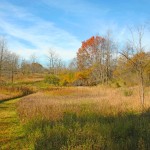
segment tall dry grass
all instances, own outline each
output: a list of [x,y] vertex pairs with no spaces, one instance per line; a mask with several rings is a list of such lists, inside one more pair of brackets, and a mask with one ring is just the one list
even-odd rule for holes
[[146,97],[145,112],[142,111],[141,106],[138,95],[138,88],[124,89],[116,89],[105,87],[77,87],[69,88],[53,88],[45,89],[41,92],[36,93],[28,96],[22,99],[18,104],[18,112],[22,121],[24,124],[24,130],[26,134],[28,146],[31,149],[42,150],[40,149],[51,150],[106,150],[128,150],[132,149],[143,150],[150,150],[149,136],[150,138],[150,112],[148,109],[150,106],[150,94],[149,89],[146,89]]
[[10,86],[2,85],[4,86],[0,86],[0,100],[6,100],[19,97],[23,96],[28,95],[34,92],[35,90],[34,88],[25,86],[14,86],[8,85]]
[[[138,113],[142,112],[141,105],[138,94],[138,89],[137,87],[129,89],[117,88],[119,89],[104,87],[68,87],[66,88],[51,88],[47,90],[30,95],[24,98],[19,102],[18,106],[18,110],[19,114],[22,119],[22,120],[26,120],[31,119],[38,116],[51,120],[55,120],[60,119],[63,115],[64,112],[69,112],[69,111],[77,113],[77,115],[79,115],[85,112],[93,112],[99,114],[97,113],[107,116],[112,115],[112,116],[127,112],[134,112]],[[146,96],[145,109],[149,108],[150,106],[150,93],[148,87],[146,90]],[[130,96],[124,94],[126,90],[128,90],[132,91],[132,95],[128,95]]]

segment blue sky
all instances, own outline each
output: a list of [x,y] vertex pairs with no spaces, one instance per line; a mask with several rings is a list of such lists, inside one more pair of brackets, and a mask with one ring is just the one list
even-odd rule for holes
[[[112,30],[116,41],[121,41],[127,37],[127,27],[133,25],[145,24],[149,25],[150,19],[150,0],[84,0],[0,0],[0,35],[4,35],[8,42],[8,46],[10,50],[14,51],[19,54],[23,57],[28,58],[31,54],[35,54],[41,62],[45,60],[45,56],[46,56],[50,48],[57,52],[63,59],[68,60],[76,56],[76,53],[81,44],[82,41],[87,39],[94,35],[98,34],[102,36],[106,33],[107,30]],[[146,40],[148,44],[148,34]]]

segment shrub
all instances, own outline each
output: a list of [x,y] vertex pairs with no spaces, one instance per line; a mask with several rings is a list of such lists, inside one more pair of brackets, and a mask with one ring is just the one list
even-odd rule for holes
[[68,86],[69,84],[69,83],[66,79],[62,79],[64,80],[61,80],[60,85],[63,86]]
[[53,85],[59,85],[60,80],[59,77],[53,74],[49,75],[45,77],[45,82]]
[[24,96],[31,94],[35,92],[35,89],[31,87],[22,86],[17,88],[19,92],[20,90],[22,94]]

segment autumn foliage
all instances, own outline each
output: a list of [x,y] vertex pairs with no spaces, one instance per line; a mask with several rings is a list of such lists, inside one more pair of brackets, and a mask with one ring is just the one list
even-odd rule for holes
[[98,52],[99,54],[99,49],[103,49],[101,48],[105,45],[104,44],[105,39],[99,36],[93,36],[87,40],[82,42],[82,44],[81,49],[80,47],[77,53],[77,57],[78,69],[81,70],[86,69],[90,67],[95,63],[96,63],[96,62],[98,58],[97,57]]
[[115,51],[115,45],[109,34],[105,37],[106,38],[99,36],[93,36],[87,40],[82,42],[82,46],[79,49],[77,53],[77,63],[78,71],[83,72],[81,71],[85,72],[85,70],[90,71],[88,70],[93,70],[89,73],[88,80],[88,85],[96,85],[100,83],[108,83],[112,76],[114,61],[112,56]]

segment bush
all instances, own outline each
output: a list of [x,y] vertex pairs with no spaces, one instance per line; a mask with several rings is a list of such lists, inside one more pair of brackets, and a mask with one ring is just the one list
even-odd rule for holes
[[35,89],[31,87],[21,86],[16,88],[18,89],[16,90],[21,91],[22,95],[25,96],[31,94],[35,92]]
[[66,79],[62,79],[64,80],[61,80],[60,85],[63,86],[68,86],[69,84],[69,83]]
[[53,85],[59,85],[60,80],[58,76],[52,74],[45,77],[45,82]]

